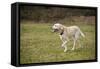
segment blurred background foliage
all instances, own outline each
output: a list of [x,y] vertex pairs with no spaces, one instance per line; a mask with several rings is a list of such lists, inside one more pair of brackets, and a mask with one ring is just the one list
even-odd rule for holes
[[20,17],[22,22],[24,20],[31,21],[34,23],[55,23],[56,22],[65,23],[69,22],[67,23],[79,23],[77,22],[81,23],[80,22],[88,24],[94,24],[95,22],[96,10],[92,8],[80,8],[82,7],[77,8],[63,7],[57,7],[43,6],[20,6]]

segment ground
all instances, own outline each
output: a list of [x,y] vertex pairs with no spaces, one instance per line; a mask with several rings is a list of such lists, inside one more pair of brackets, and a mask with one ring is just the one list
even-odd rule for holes
[[[84,24],[77,24],[84,33],[85,34],[85,38],[81,37],[80,40],[83,47],[84,48],[80,48],[78,43],[77,42],[76,47],[74,51],[71,51],[72,46],[73,42],[74,41],[70,41],[67,45],[68,45],[68,50],[67,52],[63,52],[64,49],[62,48],[61,47],[62,42],[61,41],[58,34],[52,32],[52,28],[51,28],[53,24],[47,23],[35,23],[25,22],[21,22],[20,41],[21,42],[20,47],[20,63],[22,64],[33,63],[50,62],[68,61],[84,60],[88,60],[95,59],[95,27],[94,25],[86,24],[88,25]],[[69,26],[68,24],[64,24],[64,25]]]

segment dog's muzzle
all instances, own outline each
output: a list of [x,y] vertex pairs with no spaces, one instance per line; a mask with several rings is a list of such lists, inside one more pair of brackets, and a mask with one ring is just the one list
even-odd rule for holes
[[53,32],[57,32],[59,30],[57,29],[53,29]]

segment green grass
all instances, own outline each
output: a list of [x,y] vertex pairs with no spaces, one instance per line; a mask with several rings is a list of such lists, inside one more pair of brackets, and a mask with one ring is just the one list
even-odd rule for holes
[[[76,45],[76,49],[73,51],[69,50],[72,48],[72,44],[73,44],[71,40],[67,45],[68,45],[68,51],[66,53],[62,51],[65,49],[61,48],[62,41],[61,43],[61,39],[60,41],[59,36],[57,33],[53,33],[51,32],[52,30],[51,28],[52,24],[47,23],[39,24],[25,23],[21,23],[21,33],[20,31],[21,35],[20,40],[21,40],[20,51],[20,63],[22,64],[33,63],[50,62],[68,61],[83,60],[88,60],[95,59],[95,29],[94,25],[78,25],[84,33],[86,37],[84,38],[80,37],[81,43],[83,47],[84,48],[80,48],[78,45],[78,42]],[[67,24],[66,25],[67,27]]]

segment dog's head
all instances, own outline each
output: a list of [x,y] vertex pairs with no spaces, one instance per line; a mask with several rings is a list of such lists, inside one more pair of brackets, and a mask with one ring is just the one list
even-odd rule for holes
[[63,25],[59,23],[57,23],[52,26],[53,32],[61,32],[63,29]]

